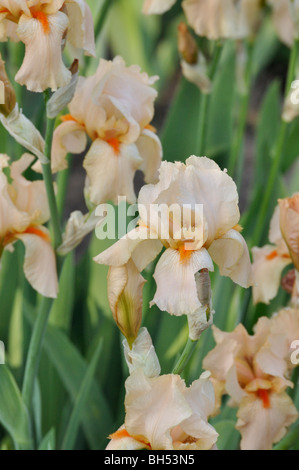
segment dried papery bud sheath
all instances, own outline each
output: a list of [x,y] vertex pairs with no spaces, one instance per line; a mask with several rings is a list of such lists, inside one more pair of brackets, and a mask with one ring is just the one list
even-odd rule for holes
[[181,62],[182,72],[185,78],[189,81],[194,84],[200,89],[202,93],[210,93],[212,88],[212,84],[207,72],[207,63],[203,54],[199,51],[195,40],[189,31],[185,23],[181,22],[178,27],[178,49],[182,58]]
[[289,250],[290,255],[293,262],[296,270],[299,271],[299,194],[296,194],[290,198],[286,198],[279,201],[280,213],[280,224],[281,232]]
[[196,42],[194,38],[189,31],[187,25],[183,22],[181,22],[178,27],[178,48],[179,52],[184,60],[189,64],[196,64],[198,59],[198,48]]
[[76,89],[78,81],[78,75],[79,61],[75,60],[69,69],[72,75],[72,77],[69,83],[63,87],[58,89],[51,97],[47,103],[47,117],[50,119],[56,118],[60,112],[64,110],[72,100],[74,96]]
[[211,285],[209,273],[207,269],[204,269],[199,272],[195,274],[195,278],[197,290],[198,298],[202,306],[197,310],[193,313],[188,315],[189,336],[192,341],[197,341],[199,338],[202,332],[211,326],[213,322],[213,316],[214,312],[212,309],[211,294]]
[[29,119],[19,109],[18,104],[16,104],[12,111],[6,116],[0,112],[0,121],[5,128],[14,139],[31,153],[38,157],[42,163],[47,163],[48,160],[44,154],[45,147],[45,143],[43,138],[39,131]]
[[113,317],[119,329],[126,338],[131,349],[140,328],[142,317],[142,307],[143,303],[142,292],[145,281],[132,261],[130,261],[125,265],[117,267],[110,267],[107,280],[108,284],[108,296],[109,304],[113,314]]
[[5,67],[5,63],[2,58],[0,54],[0,86],[1,84],[0,93],[4,95],[0,97],[0,113],[6,117],[12,112],[15,107],[16,103],[16,97],[14,89],[8,78]]

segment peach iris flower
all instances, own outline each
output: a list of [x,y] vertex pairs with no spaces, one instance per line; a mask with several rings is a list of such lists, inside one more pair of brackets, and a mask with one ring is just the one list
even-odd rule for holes
[[[270,331],[271,321],[263,316],[258,322],[254,330],[254,335],[250,336],[240,323],[232,333],[223,332],[213,326],[216,347],[206,356],[203,362],[203,367],[211,372],[218,405],[223,394],[228,394],[231,398],[231,405],[238,407],[238,421],[236,426],[242,435],[241,450],[270,450],[273,444],[277,442],[285,435],[288,426],[298,419],[298,413],[290,397],[286,392],[286,388],[293,384],[284,377],[287,371],[286,362],[282,365],[280,360],[265,354],[264,347],[267,342]],[[284,337],[278,336],[271,338],[276,344],[275,351]]]
[[74,57],[78,57],[80,50],[84,50],[87,55],[95,55],[95,48],[92,16],[88,4],[83,0],[0,0],[0,40],[4,41],[9,38],[15,41],[22,41],[25,45],[25,54],[23,62],[15,78],[18,83],[25,85],[30,91],[41,92],[48,88],[55,90],[68,84],[71,79],[71,73],[64,64],[62,58],[62,48],[66,40],[70,44]]
[[95,75],[87,78],[80,77],[74,98],[69,105],[70,114],[62,117],[63,123],[55,130],[53,142],[52,155],[53,171],[58,171],[67,167],[66,156],[67,152],[80,153],[86,149],[88,136],[91,140],[92,144],[84,160],[84,167],[87,173],[87,178],[85,191],[88,199],[94,204],[100,204],[109,200],[117,203],[118,196],[126,196],[129,203],[134,203],[136,199],[133,182],[134,176],[137,169],[143,171],[146,182],[155,182],[162,155],[162,148],[154,129],[150,124],[154,114],[154,101],[157,95],[156,91],[152,86],[158,77],[150,77],[145,73],[141,73],[138,66],[127,67],[121,57],[117,57],[112,61],[101,60]]
[[280,377],[285,376],[290,377],[293,369],[298,366],[297,353],[296,351],[299,347],[299,307],[287,307],[274,314],[269,325],[270,329],[267,341],[259,353],[260,360],[265,364],[275,364],[276,372],[280,370]]
[[177,375],[172,374],[155,377],[147,377],[141,368],[133,371],[125,383],[126,389],[125,407],[126,411],[125,423],[120,429],[110,436],[111,440],[106,450],[136,450],[140,449],[155,450],[208,450],[213,449],[218,437],[216,430],[207,422],[208,416],[212,413],[214,405],[214,395],[213,386],[207,378],[203,377],[193,382],[191,386],[187,388],[184,381]]
[[209,39],[214,40],[224,38],[238,39],[245,38],[255,33],[256,28],[259,22],[261,11],[261,0],[184,0],[182,5],[186,16],[189,23],[198,35],[207,37]]
[[0,190],[1,194],[0,203],[0,253],[5,249],[11,250],[14,243],[21,239],[25,246],[25,253],[24,272],[27,279],[34,289],[45,296],[55,298],[57,295],[58,287],[55,254],[51,244],[49,231],[42,224],[46,223],[50,216],[44,183],[40,181],[29,182],[21,175],[29,166],[33,162],[34,157],[25,153],[21,159],[11,164],[10,169],[10,177],[13,182],[9,182],[4,170],[8,165],[8,157],[1,155],[0,160],[1,165],[0,176]]
[[227,276],[240,285],[246,287],[251,284],[251,265],[247,245],[240,232],[239,219],[238,196],[235,183],[214,161],[204,157],[190,156],[185,164],[180,162],[173,163],[163,162],[160,168],[160,178],[158,184],[146,185],[139,192],[138,207],[140,216],[139,225],[107,250],[94,258],[97,263],[112,266],[123,266],[131,257],[140,272],[157,256],[163,247],[167,248],[158,261],[154,275],[157,286],[157,291],[152,302],[161,309],[175,315],[193,314],[202,306],[198,297],[195,274],[202,269],[214,270],[213,261],[219,266],[220,274]]
[[144,14],[161,14],[167,11],[175,4],[176,0],[145,0],[143,6],[143,10],[142,10]]
[[[271,18],[275,29],[281,41],[287,45],[291,46],[296,36],[298,36],[298,25],[299,5],[298,0],[187,0],[183,0],[182,6],[189,24],[199,36],[204,36],[211,40],[215,40],[228,38],[233,39],[243,39],[256,34],[265,9],[265,2],[271,9]],[[143,7],[143,13],[148,14],[162,14],[171,8],[174,4],[176,0],[145,0]]]
[[279,200],[279,204],[276,208],[270,223],[269,238],[271,245],[266,245],[260,248],[255,246],[252,250],[253,256],[253,275],[254,279],[253,292],[253,299],[255,303],[262,302],[268,304],[276,295],[279,288],[282,272],[285,267],[296,262],[298,266],[298,256],[299,250],[298,245],[299,235],[299,221],[297,205],[298,205],[298,194],[290,198]]

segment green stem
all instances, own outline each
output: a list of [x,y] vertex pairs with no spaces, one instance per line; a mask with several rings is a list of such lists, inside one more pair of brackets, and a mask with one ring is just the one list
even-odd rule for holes
[[194,341],[189,338],[184,349],[181,355],[181,356],[174,367],[172,373],[180,375],[183,371],[191,358],[191,357],[198,342],[199,341]]
[[200,104],[199,128],[198,139],[197,152],[199,156],[203,156],[205,153],[206,142],[207,130],[207,117],[209,105],[209,95],[207,94],[202,94]]
[[112,5],[113,4],[113,0],[104,0],[99,16],[97,22],[95,26],[95,37],[98,38],[98,37],[101,32],[109,11],[109,9]]
[[[244,155],[242,149],[247,120],[248,111],[250,98],[250,93],[252,74],[252,68],[254,44],[252,41],[249,41],[247,49],[247,62],[245,70],[244,79],[244,90],[240,97],[240,109],[238,117],[238,122],[236,132],[234,136],[230,155],[228,165],[228,172],[233,178],[237,169],[238,158],[242,156],[241,161],[239,167],[238,176],[238,180],[239,180],[242,173],[244,162]],[[240,186],[240,181],[237,181],[237,185]]]
[[[277,140],[274,148],[273,157],[273,163],[271,167],[269,177],[261,203],[261,207],[257,219],[252,239],[252,246],[259,245],[264,229],[266,217],[269,210],[269,206],[281,164],[281,159],[283,154],[283,150],[287,134],[288,125],[285,121],[281,120],[280,128]],[[289,63],[285,94],[285,98],[288,95],[295,72],[299,46],[299,40],[295,40],[291,53]]]
[[26,406],[29,411],[30,411],[32,399],[33,389],[39,365],[41,349],[46,328],[53,300],[48,298],[43,298],[40,308],[40,310],[37,315],[32,334],[29,347],[26,363],[23,383],[22,392],[23,399]]
[[291,448],[296,444],[298,444],[299,436],[299,423],[298,423],[293,430],[288,433],[273,449],[274,450],[287,450]]
[[[43,298],[34,326],[29,346],[28,356],[27,357],[23,382],[22,393],[25,404],[30,412],[32,399],[33,389],[38,370],[43,340],[51,309],[53,299],[47,298]],[[47,119],[47,124],[45,142],[45,155],[49,162],[42,164],[42,168],[48,201],[50,211],[54,237],[54,245],[56,249],[62,242],[62,238],[54,188],[51,169],[51,151],[52,141],[55,123],[54,119]],[[49,97],[49,93],[45,91],[45,104]],[[57,262],[58,271],[60,271],[60,263]]]
[[[207,128],[208,120],[208,115],[210,99],[211,94],[202,94],[201,97],[200,103],[199,124],[199,128],[197,144],[197,153],[200,157],[205,154],[206,146]],[[208,76],[212,83],[215,76],[221,55],[222,50],[223,46],[220,42],[216,42],[213,57]]]
[[[52,174],[51,167],[51,155],[52,141],[55,125],[55,119],[51,119],[47,118],[47,124],[45,142],[45,155],[49,162],[42,164],[43,177],[46,189],[51,218],[51,222],[53,230],[54,240],[54,245],[55,249],[62,244],[62,237],[60,223],[59,214],[57,206]],[[46,104],[49,98],[48,93],[45,93],[45,102]]]
[[[104,0],[94,29],[96,41],[97,39],[101,33],[108,14],[110,8],[113,4],[113,0]],[[88,68],[91,58],[89,55],[85,60],[85,67]]]
[[60,172],[59,173],[57,179],[57,189],[58,187],[56,199],[58,211],[60,220],[62,219],[64,210],[65,202],[70,173],[70,169],[71,161],[70,156],[67,157],[68,164],[68,168]]

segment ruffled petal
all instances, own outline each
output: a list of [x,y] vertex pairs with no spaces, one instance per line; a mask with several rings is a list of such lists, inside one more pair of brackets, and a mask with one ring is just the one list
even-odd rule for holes
[[[209,370],[214,378],[221,382],[225,382],[227,375],[229,371],[233,366],[235,357],[239,349],[236,341],[232,339],[227,339],[229,340],[224,341],[219,344],[207,354],[203,361],[203,365],[204,369]],[[217,330],[214,327],[213,331]]]
[[6,176],[0,171],[0,239],[2,244],[3,239],[7,233],[12,233],[16,231],[22,231],[30,224],[31,220],[31,216],[28,214],[17,209],[11,197],[10,193],[10,189],[7,180]]
[[[185,390],[185,397],[192,410],[192,415],[187,419],[181,423],[179,427],[174,429],[172,433],[175,449],[184,450],[192,449],[197,450],[211,450],[216,442],[218,437],[218,434],[211,424],[208,423],[208,418],[213,412],[215,405],[215,399],[213,386],[211,381],[208,378],[210,374],[206,372],[201,375],[200,379],[196,380],[190,387]],[[179,442],[180,437],[183,442]],[[188,435],[187,439],[183,438]]]
[[121,266],[126,264],[131,257],[140,272],[152,261],[153,261],[162,249],[163,245],[159,240],[151,240],[149,231],[147,228],[139,227],[134,229],[119,240],[109,248],[94,258],[94,261],[100,264],[111,266]]
[[265,408],[262,401],[254,395],[247,396],[242,401],[237,415],[239,419],[236,426],[242,435],[241,446],[241,450],[271,450],[273,444],[279,441],[286,433],[287,427],[295,421],[298,417],[298,413],[291,399],[285,392],[281,394],[270,394],[270,408]]
[[209,39],[213,40],[223,38],[243,38],[249,35],[250,30],[250,26],[249,22],[245,21],[243,17],[242,5],[235,6],[235,2],[231,0],[184,0],[182,5],[189,23],[198,35],[205,36]]
[[125,427],[130,435],[143,437],[145,441],[149,442],[152,448],[156,450],[168,450],[173,449],[172,437],[170,433],[173,428],[191,416],[192,412],[191,408],[184,396],[184,391],[185,385],[182,379],[177,375],[165,375],[148,379],[139,368],[126,380],[126,389],[127,393],[125,401],[126,412]]
[[24,272],[27,279],[35,290],[45,297],[56,298],[58,291],[58,284],[56,264],[55,254],[51,244],[48,232],[44,227],[38,227],[39,232],[44,234],[44,236],[40,236],[35,234],[25,233],[16,235],[15,238],[19,239],[25,244],[25,251]]
[[129,203],[134,203],[136,199],[133,182],[136,170],[140,167],[142,160],[139,154],[137,147],[133,145],[120,144],[119,153],[116,153],[112,146],[103,140],[97,139],[92,145],[85,158],[83,165],[87,173],[88,178],[86,189],[86,194],[92,203],[96,204],[100,204],[110,200],[118,204],[118,196],[126,196]]
[[252,250],[253,258],[253,263],[252,267],[253,275],[253,297],[254,303],[262,302],[268,305],[272,299],[276,296],[279,288],[282,272],[285,267],[291,263],[290,257],[286,256],[279,256],[273,246],[267,245],[261,248],[254,247]]
[[110,441],[105,450],[113,451],[111,450],[117,450],[121,451],[126,450],[139,450],[143,449],[148,448],[144,443],[137,440],[130,436],[125,429],[124,424],[114,433],[110,437]]
[[160,310],[169,312],[171,314],[176,315],[191,314],[197,310],[201,305],[198,297],[195,279],[195,273],[202,269],[206,268],[210,271],[213,271],[213,264],[208,252],[204,249],[195,252],[191,252],[189,258],[183,261],[181,260],[179,251],[168,248],[161,257],[155,269],[154,278],[157,285],[157,289],[151,305],[156,304]]
[[87,145],[87,137],[84,129],[78,122],[74,121],[66,121],[57,127],[54,132],[52,145],[51,160],[52,172],[56,172],[61,171],[67,168],[68,164],[66,158],[67,153],[77,154],[82,153],[85,149]]
[[145,183],[155,183],[158,179],[158,170],[160,166],[162,158],[163,153],[161,143],[159,139],[154,132],[147,129],[144,129],[136,142],[137,147],[140,155],[142,159],[142,163],[139,169],[144,173]]
[[67,15],[69,19],[69,25],[67,35],[67,39],[72,46],[77,50],[76,57],[80,56],[78,51],[83,50],[89,55],[95,57],[96,53],[95,46],[94,30],[92,14],[87,2],[83,0],[66,0]]
[[34,224],[42,224],[48,221],[50,217],[49,207],[44,181],[30,181],[21,175],[28,168],[35,159],[31,154],[25,154],[18,160],[13,162],[11,166],[11,176],[13,179],[12,185],[16,192],[15,194],[14,203],[18,209],[31,215],[34,219]]
[[49,88],[54,91],[61,87],[66,85],[71,79],[71,72],[67,69],[63,63],[61,50],[62,40],[64,34],[68,26],[68,18],[63,12],[59,11],[56,14],[47,16],[44,23],[35,18],[32,18],[22,15],[18,24],[17,33],[21,40],[26,45],[24,61],[15,78],[16,81],[22,85],[26,85],[27,89],[36,92],[41,92]]
[[220,274],[231,278],[235,282],[243,287],[249,287],[252,283],[252,268],[247,245],[243,237],[235,230],[230,230],[219,239],[214,240],[208,250],[214,262],[219,266]]

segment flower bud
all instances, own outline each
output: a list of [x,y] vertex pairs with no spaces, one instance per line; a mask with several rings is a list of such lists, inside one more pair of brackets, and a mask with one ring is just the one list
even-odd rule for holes
[[130,348],[131,348],[138,334],[142,318],[142,310],[143,300],[142,296],[143,286],[145,282],[144,278],[140,274],[133,261],[130,260],[126,265],[115,267],[110,267],[108,274],[108,296],[109,304],[113,314],[113,317],[118,327],[127,340]]
[[126,339],[123,342],[125,357],[130,373],[131,374],[137,369],[143,368],[142,369],[144,373],[147,377],[156,377],[160,375],[161,370],[158,358],[153,345],[152,340],[147,329],[145,328],[141,328],[136,339],[130,349],[129,345]]
[[286,198],[279,201],[280,213],[280,224],[281,232],[286,243],[291,257],[294,264],[296,270],[299,271],[299,193],[290,198]]
[[0,54],[0,83],[1,87],[0,92],[4,96],[0,96],[0,113],[7,117],[11,113],[14,108],[16,104],[16,97],[15,92],[8,78],[5,68],[5,63],[2,58]]
[[178,37],[178,48],[182,58],[181,62],[182,72],[185,78],[189,81],[194,84],[200,89],[202,93],[211,93],[212,85],[207,73],[207,64],[204,55],[198,51],[198,48],[195,40],[189,32],[185,23],[181,22],[178,28],[179,32]]
[[71,74],[72,72],[72,77],[69,83],[63,87],[59,88],[51,97],[47,103],[47,117],[50,119],[56,118],[60,112],[62,112],[64,108],[66,108],[73,98],[75,93],[78,81],[78,60],[75,60],[70,68]]
[[[66,225],[65,231],[63,235],[63,243],[58,247],[57,252],[58,254],[63,256],[65,255],[77,247],[88,234],[93,231],[98,223],[101,223],[101,218],[96,216],[94,211],[90,213],[84,215],[79,211],[72,212]],[[104,220],[104,216],[102,219]]]
[[213,317],[214,311],[212,310],[211,295],[211,285],[209,273],[208,269],[204,269],[199,272],[195,274],[195,278],[197,290],[198,298],[202,306],[192,314],[188,315],[189,332],[189,336],[191,340],[196,341],[198,340],[202,332],[212,325],[213,321]]

